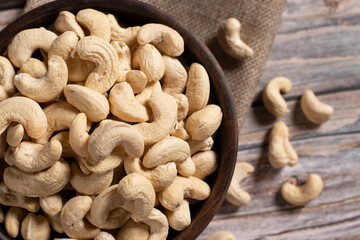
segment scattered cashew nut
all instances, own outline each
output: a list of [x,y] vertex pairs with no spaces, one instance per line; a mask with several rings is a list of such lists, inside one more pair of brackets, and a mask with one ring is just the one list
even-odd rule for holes
[[266,108],[269,112],[275,116],[281,116],[289,112],[286,102],[282,96],[281,96],[280,92],[286,93],[290,91],[292,89],[292,85],[291,80],[285,77],[277,77],[270,80],[265,87],[263,93],[263,101]]
[[301,108],[305,116],[312,122],[316,124],[321,124],[325,122],[330,119],[333,114],[334,110],[330,105],[324,103],[319,101],[317,97],[315,96],[314,92],[310,90],[306,90],[303,94],[301,98]]

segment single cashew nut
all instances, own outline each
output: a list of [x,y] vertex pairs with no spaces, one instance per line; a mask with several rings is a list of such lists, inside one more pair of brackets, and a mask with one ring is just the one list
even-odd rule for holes
[[37,216],[33,213],[29,213],[22,222],[21,227],[21,234],[24,239],[25,240],[46,240],[50,239],[51,230],[49,224],[49,223],[46,217],[42,215],[37,215]]
[[159,194],[159,200],[163,207],[169,210],[174,211],[178,210],[181,206],[183,204],[184,198],[189,198],[199,200],[204,200],[209,197],[211,191],[209,185],[205,182],[197,178],[191,176],[186,178],[185,177],[177,176],[172,184],[161,192]]
[[90,61],[96,64],[96,67],[92,73],[88,77],[85,83],[85,87],[87,87],[97,91],[103,94],[111,88],[116,81],[120,70],[118,57],[115,49],[109,43],[102,39],[98,37],[93,36],[89,36],[82,39],[77,43],[76,50],[80,58],[84,60]]
[[12,147],[18,147],[23,139],[25,133],[25,129],[24,128],[21,124],[13,123],[7,128],[6,139],[8,144]]
[[111,28],[111,40],[114,41],[118,41],[123,42],[130,47],[137,43],[137,35],[140,28],[140,26],[129,27],[127,28],[122,28],[118,23],[116,19],[113,14],[109,14],[107,15]]
[[196,154],[191,157],[195,165],[195,172],[192,176],[196,177],[203,180],[204,179],[216,171],[218,165],[217,160],[217,156],[216,152],[212,151],[203,151],[205,152],[200,152]]
[[44,211],[45,215],[48,219],[50,225],[56,232],[60,233],[64,233],[64,231],[62,227],[60,219],[61,213],[61,211],[64,205],[65,201],[61,195],[59,194],[54,194],[54,195],[43,197],[41,197],[39,202],[40,202],[41,209]]
[[275,168],[281,168],[287,165],[291,166],[295,165],[298,161],[298,156],[296,152],[293,148],[289,140],[289,132],[288,128],[284,122],[278,121],[273,127],[270,134],[269,143],[269,149],[268,156],[270,164]]
[[187,71],[178,59],[163,55],[163,59],[165,67],[165,70],[163,78],[163,83],[162,88],[163,86],[163,91],[173,96],[183,93],[185,89],[187,81]]
[[193,162],[191,157],[190,156],[183,162],[177,162],[176,164],[178,173],[183,176],[185,177],[192,176],[195,172],[196,168],[194,162]]
[[176,230],[177,231],[181,231],[191,224],[191,214],[189,204],[190,203],[186,200],[184,200],[183,203],[178,210],[174,211],[166,210],[165,213],[168,219],[170,227]]
[[185,119],[188,113],[189,107],[189,102],[187,98],[184,94],[177,94],[173,96],[175,98],[178,105],[177,118],[178,121]]
[[39,211],[40,207],[39,203],[38,198],[33,198],[24,196],[19,194],[12,191],[6,186],[4,182],[0,182],[0,204],[7,206],[9,206],[18,207],[26,209],[31,212],[35,212]]
[[40,78],[44,76],[47,72],[47,67],[45,63],[35,58],[31,58],[26,61],[26,62],[22,64],[18,72],[18,74],[22,73],[26,73],[30,75],[35,78]]
[[140,222],[138,223],[130,219],[126,224],[122,226],[117,234],[116,239],[117,240],[127,240],[131,239],[142,240],[148,240],[149,234],[149,228],[147,225]]
[[[170,133],[170,135],[181,139],[186,141],[186,140],[190,139],[190,136],[188,132],[185,128],[185,124],[183,120],[176,122],[174,128]],[[178,115],[179,117],[179,113],[178,111]]]
[[69,142],[71,146],[75,153],[83,157],[88,157],[89,155],[88,148],[88,144],[90,137],[87,130],[87,118],[85,114],[86,113],[79,113],[75,118],[73,121],[71,128],[70,126],[69,137]]
[[64,131],[60,132],[53,137],[52,137],[50,141],[55,140],[59,141],[61,143],[62,147],[62,152],[61,157],[66,158],[74,158],[76,155],[71,146],[69,142],[69,132],[67,131]]
[[15,73],[14,69],[10,62],[7,58],[0,56],[0,101],[10,97],[16,92],[16,89],[14,85],[13,80]]
[[75,15],[68,11],[61,11],[58,16],[54,24],[55,30],[61,33],[68,31],[73,31],[80,39],[84,37],[85,37],[84,31],[83,30],[79,24],[77,22],[75,18]]
[[73,31],[66,31],[56,38],[51,45],[48,55],[49,58],[56,55],[61,57],[64,61],[68,60],[71,56],[73,51],[79,39]]
[[144,45],[150,43],[156,45],[161,51],[170,56],[174,57],[179,56],[183,53],[184,49],[184,40],[178,32],[171,28],[162,24],[150,23],[151,24],[146,24],[141,27],[139,31],[137,36],[137,40],[140,45]]
[[189,108],[188,113],[189,115],[203,108],[207,105],[209,99],[210,93],[210,84],[209,77],[205,68],[201,64],[197,63],[193,63],[190,67],[188,75],[188,79],[186,87],[186,96],[188,99],[189,104]]
[[125,156],[125,152],[121,146],[115,148],[113,152],[107,157],[106,158],[96,162],[91,157],[87,158],[85,162],[83,162],[84,166],[82,168],[80,163],[79,165],[80,167],[85,174],[84,167],[91,172],[98,173],[103,173],[114,169],[122,164],[124,160]]
[[159,92],[163,92],[162,91],[161,85],[159,81],[155,81],[157,82],[152,82],[147,84],[145,88],[139,93],[135,96],[139,103],[147,107],[148,107],[148,101],[153,93]]
[[270,80],[265,87],[263,93],[263,101],[266,108],[269,112],[275,116],[281,116],[289,112],[286,102],[282,96],[281,96],[280,92],[286,93],[290,91],[292,89],[292,85],[291,80],[285,77],[277,77]]
[[214,134],[219,127],[221,123],[222,117],[222,112],[220,107],[216,105],[210,104],[204,108],[190,115],[186,122],[186,129],[190,134],[192,139],[197,140],[203,140],[209,137]]
[[251,201],[251,198],[249,194],[245,191],[240,188],[239,183],[245,178],[249,176],[249,174],[253,172],[254,170],[253,166],[251,164],[244,162],[238,162],[236,164],[232,180],[231,181],[230,186],[227,193],[226,194],[226,200],[232,204],[237,206],[246,205]]
[[115,240],[115,238],[110,234],[106,232],[101,232],[93,239],[96,240]]
[[108,19],[106,15],[103,13],[99,11],[92,9],[86,9],[79,11],[76,15],[76,19],[78,23],[85,27],[89,30],[91,36],[95,36],[103,39],[107,42],[111,41],[110,40],[111,34],[111,27]]
[[148,82],[151,82],[160,80],[163,76],[165,71],[165,67],[164,62],[162,56],[158,50],[152,45],[148,44],[147,44],[143,46],[139,46],[135,51],[132,56],[131,63],[132,61],[132,68],[136,69],[140,69],[143,73],[144,72],[148,80]]
[[241,25],[239,21],[237,19],[233,18],[229,18],[223,21],[222,21],[219,27],[218,32],[218,40],[220,44],[220,45],[225,52],[232,57],[237,59],[241,59],[249,57],[252,57],[254,53],[252,49],[244,42],[241,39],[240,35]]
[[45,196],[52,195],[58,192],[65,187],[65,185],[69,182],[71,171],[70,167],[68,163],[62,159],[59,159],[53,166],[46,170],[34,173],[26,173],[14,167],[9,167],[5,169],[3,178],[6,185],[13,191],[28,197],[40,197]]
[[284,199],[291,204],[298,206],[301,206],[306,204],[310,201],[316,198],[321,192],[323,188],[323,184],[322,180],[320,176],[316,174],[310,174],[308,177],[307,182],[302,186],[296,186],[296,179],[294,179],[293,183],[286,182],[281,188],[281,193]]
[[36,139],[41,137],[45,132],[47,128],[47,123],[46,116],[41,108],[38,103],[28,98],[24,97],[13,97],[4,100],[0,102],[0,134],[2,134],[6,129],[11,122],[17,122],[23,125],[26,131],[29,136]]
[[209,137],[204,140],[195,140],[191,139],[187,140],[188,143],[190,147],[190,151],[191,155],[193,155],[198,152],[202,151],[206,151],[211,150],[212,147],[214,143],[214,141],[212,137]]
[[10,237],[15,238],[17,237],[20,229],[20,225],[23,220],[26,216],[28,212],[24,209],[16,207],[11,207],[7,212],[5,216],[5,221],[4,223],[5,229],[7,233]]
[[220,231],[218,232],[217,232],[209,236],[208,236],[206,240],[236,240],[235,236],[232,233],[224,231]]
[[57,38],[56,34],[42,27],[40,28],[27,29],[18,33],[14,38],[8,47],[8,55],[10,60],[14,66],[19,68],[24,63],[30,58],[34,51],[38,49],[42,49],[46,52],[48,52],[53,41]]
[[63,89],[66,85],[68,80],[68,71],[67,66],[65,62],[61,57],[54,55],[49,58],[48,65],[48,70],[46,74],[42,77],[38,79],[33,77],[30,75],[25,73],[21,73],[15,76],[14,83],[17,88],[23,95],[33,99],[38,102],[47,102],[55,99],[62,93]]
[[148,217],[142,221],[144,223],[150,227],[150,234],[148,240],[166,240],[168,233],[169,225],[168,221],[166,217],[162,212],[155,208],[153,208],[153,209]]
[[65,232],[69,237],[81,239],[91,239],[95,237],[100,231],[100,229],[95,227],[86,221],[84,217],[90,209],[92,205],[93,201],[91,197],[87,196],[78,196],[69,200],[63,207],[61,211],[61,215],[60,220],[61,220],[61,224]]
[[325,122],[330,119],[333,114],[334,110],[330,105],[324,103],[319,101],[317,97],[315,96],[314,92],[310,90],[306,90],[303,94],[301,98],[301,108],[305,116],[312,122],[316,124],[321,124]]

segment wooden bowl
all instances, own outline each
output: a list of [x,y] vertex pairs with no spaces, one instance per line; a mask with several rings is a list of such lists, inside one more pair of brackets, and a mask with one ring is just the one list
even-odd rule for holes
[[[236,162],[238,134],[236,115],[228,87],[223,73],[218,63],[208,48],[193,34],[178,22],[168,15],[153,6],[134,0],[63,0],[52,2],[37,8],[25,14],[5,28],[0,34],[0,52],[4,52],[14,36],[19,32],[26,29],[43,26],[47,26],[55,21],[60,11],[67,10],[75,13],[80,10],[86,8],[92,8],[102,11],[114,14],[121,21],[129,25],[142,25],[146,23],[155,22],[167,25],[178,31],[185,41],[185,51],[183,55],[189,63],[195,62],[199,62],[206,68],[211,80],[211,101],[220,106],[223,112],[223,120],[215,139],[214,151],[216,151],[219,157],[219,165],[217,171],[206,179],[212,190],[210,197],[206,200],[193,205],[191,210],[192,218],[192,222],[190,226],[183,231],[179,232],[170,230],[168,239],[185,239],[189,240],[194,239],[201,233],[210,222],[222,204],[232,177],[234,166]],[[8,240],[9,239],[0,226],[0,239]]]

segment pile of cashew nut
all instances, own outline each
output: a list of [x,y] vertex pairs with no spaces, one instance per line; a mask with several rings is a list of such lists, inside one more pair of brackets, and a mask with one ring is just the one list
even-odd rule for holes
[[[84,9],[75,14],[65,11],[61,12],[49,30],[42,27],[24,30],[16,35],[7,49],[6,57],[0,57],[0,157],[5,158],[0,169],[0,222],[4,222],[6,232],[14,238],[21,234],[25,240],[38,240],[49,239],[53,230],[73,239],[119,240],[126,239],[162,240],[167,238],[169,227],[180,232],[191,224],[190,204],[209,198],[211,189],[204,179],[217,170],[217,155],[211,149],[214,142],[212,137],[221,124],[222,112],[219,106],[208,103],[210,92],[209,77],[204,67],[198,63],[187,64],[181,55],[184,50],[184,41],[176,31],[162,24],[150,24],[125,28],[119,25],[115,17],[93,9]],[[36,58],[33,53],[39,49],[43,58]]]

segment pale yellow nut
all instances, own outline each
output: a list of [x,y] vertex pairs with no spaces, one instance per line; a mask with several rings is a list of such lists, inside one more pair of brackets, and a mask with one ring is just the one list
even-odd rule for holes
[[8,147],[6,151],[4,156],[4,160],[9,166],[13,166],[15,161],[15,158],[14,153],[16,149],[17,148],[9,147]]
[[26,216],[28,212],[24,209],[16,207],[11,207],[7,212],[5,216],[5,220],[4,224],[6,233],[10,236],[10,237],[15,238],[18,236],[20,228],[21,223]]
[[189,102],[187,97],[183,94],[177,94],[173,96],[175,98],[178,105],[177,116],[177,120],[179,121],[183,121],[181,120],[185,119],[188,114],[189,106]]
[[69,136],[69,142],[71,146],[75,153],[83,157],[88,157],[89,155],[88,148],[88,144],[90,137],[87,130],[87,118],[85,114],[83,113],[79,113],[75,118],[72,123],[72,126],[70,127]]
[[104,231],[101,232],[97,235],[96,236],[94,239],[95,240],[115,240],[115,238],[110,234],[106,232],[102,232]]
[[286,93],[290,91],[292,89],[292,85],[291,80],[285,77],[277,77],[270,80],[265,87],[263,91],[263,101],[266,108],[269,112],[275,116],[281,116],[289,112],[286,101],[284,99],[281,95],[280,92]]
[[162,81],[163,83],[162,85],[163,91],[169,94],[174,96],[177,94],[182,94],[184,91],[186,86],[187,80],[187,71],[178,59],[163,55],[163,59],[165,67],[165,69],[164,76]]
[[18,147],[23,139],[25,133],[25,129],[24,128],[21,124],[13,123],[7,128],[6,139],[8,144],[12,147]]
[[48,220],[50,225],[53,229],[54,230],[59,233],[64,233],[64,231],[61,225],[60,216],[61,218],[61,211],[65,203],[65,201],[63,197],[59,194],[55,194],[53,195],[48,196],[44,197],[41,197],[39,201],[40,203],[41,208],[44,212]]
[[30,75],[35,78],[40,78],[44,76],[47,72],[47,67],[45,63],[35,58],[31,58],[26,61],[26,62],[22,64],[18,72],[18,74],[22,73],[26,73]]
[[61,11],[56,19],[54,24],[55,30],[61,33],[65,32],[66,31],[71,31],[75,32],[78,37],[81,38],[85,37],[84,31],[83,30],[79,24],[77,22],[75,18],[75,15],[68,11]]
[[206,151],[211,150],[214,143],[214,141],[212,137],[209,137],[203,140],[198,140],[188,139],[187,141],[190,147],[190,154],[193,155],[198,152],[202,151]]
[[134,93],[138,93],[142,91],[146,86],[148,82],[147,79],[146,75],[142,71],[136,70],[131,70],[125,73],[125,81],[130,84],[132,89]]
[[204,179],[208,176],[215,172],[218,166],[217,157],[217,156],[216,152],[207,150],[209,151],[207,151],[199,152],[191,157],[195,165],[195,172],[193,176],[203,180]]
[[191,137],[185,128],[185,124],[183,120],[176,122],[174,128],[170,133],[170,135],[181,139],[186,141],[187,140]]
[[138,103],[140,103],[145,106],[148,107],[148,101],[153,93],[159,92],[163,92],[162,91],[161,85],[159,81],[155,81],[157,82],[152,82],[147,84],[143,90],[134,97],[140,102]]
[[153,209],[148,217],[142,221],[144,223],[149,226],[150,230],[150,234],[148,240],[166,240],[168,235],[169,225],[167,218],[161,211],[155,208],[153,208]]
[[176,163],[177,167],[177,170],[179,174],[185,177],[191,176],[195,173],[196,169],[196,167],[190,156],[184,161],[182,162],[178,162]]
[[305,205],[305,204],[319,196],[323,188],[323,184],[322,180],[320,176],[316,174],[310,174],[308,177],[307,181],[304,185],[300,186],[296,186],[296,179],[294,179],[293,183],[287,182],[281,187],[281,193],[284,199],[291,204],[299,206]]
[[234,58],[239,59],[243,59],[248,57],[252,57],[254,54],[253,50],[242,40],[240,36],[241,24],[237,19],[233,18],[229,18],[223,21],[222,21],[219,27],[218,32],[218,40],[223,50],[229,55]]
[[75,48],[78,41],[79,40],[75,33],[71,31],[66,31],[56,38],[51,45],[50,49],[47,56],[51,57],[56,55],[61,57],[65,61],[69,59],[71,56],[74,49]]
[[123,42],[130,47],[137,43],[137,34],[141,26],[137,26],[124,28],[119,25],[116,19],[113,14],[109,14],[107,15],[111,28],[111,40],[114,41],[119,41]]
[[217,232],[209,236],[208,236],[206,240],[236,240],[235,236],[231,233],[226,231],[220,231],[218,232]]
[[190,203],[186,200],[184,200],[183,203],[179,209],[175,211],[165,210],[165,213],[167,217],[169,222],[169,226],[177,231],[181,231],[191,224],[191,214],[189,204]]
[[0,101],[10,97],[16,92],[16,89],[13,82],[13,79],[15,75],[15,72],[13,67],[9,60],[7,58],[0,56]]
[[236,164],[232,180],[231,181],[230,186],[226,194],[226,200],[232,204],[237,206],[246,205],[250,203],[251,199],[250,195],[239,186],[239,183],[245,178],[249,176],[249,174],[253,172],[254,170],[253,166],[251,164],[244,162],[238,162]]
[[312,122],[316,124],[321,124],[329,120],[333,114],[334,110],[330,105],[324,103],[319,101],[317,97],[315,96],[314,92],[310,90],[306,90],[303,94],[301,98],[301,108],[305,116]]
[[50,239],[51,230],[49,224],[49,223],[45,216],[41,215],[36,215],[33,213],[29,213],[25,218],[22,223],[21,226],[21,234],[24,239],[25,240],[46,240]]
[[111,27],[108,19],[106,15],[103,13],[99,11],[92,9],[83,9],[76,14],[76,20],[79,24],[83,26],[89,30],[91,36],[95,36],[103,39],[107,42],[111,41],[110,40],[111,34]]
[[126,240],[130,239],[143,240],[148,240],[149,234],[149,228],[146,224],[134,222],[131,218],[126,224],[122,226],[116,236],[116,240]]
[[289,133],[288,128],[284,122],[278,121],[273,127],[270,134],[269,143],[269,149],[268,156],[270,164],[275,168],[281,168],[287,165],[291,166],[295,165],[298,161],[298,156],[296,152],[293,148],[289,140]]
[[[117,53],[119,59],[119,63],[120,67],[123,71],[130,71],[131,69],[131,51],[128,45],[125,43],[121,41],[112,41],[111,44],[113,46]],[[124,81],[124,79],[120,79],[122,78],[116,80],[119,82]],[[119,74],[122,75],[124,74]]]

